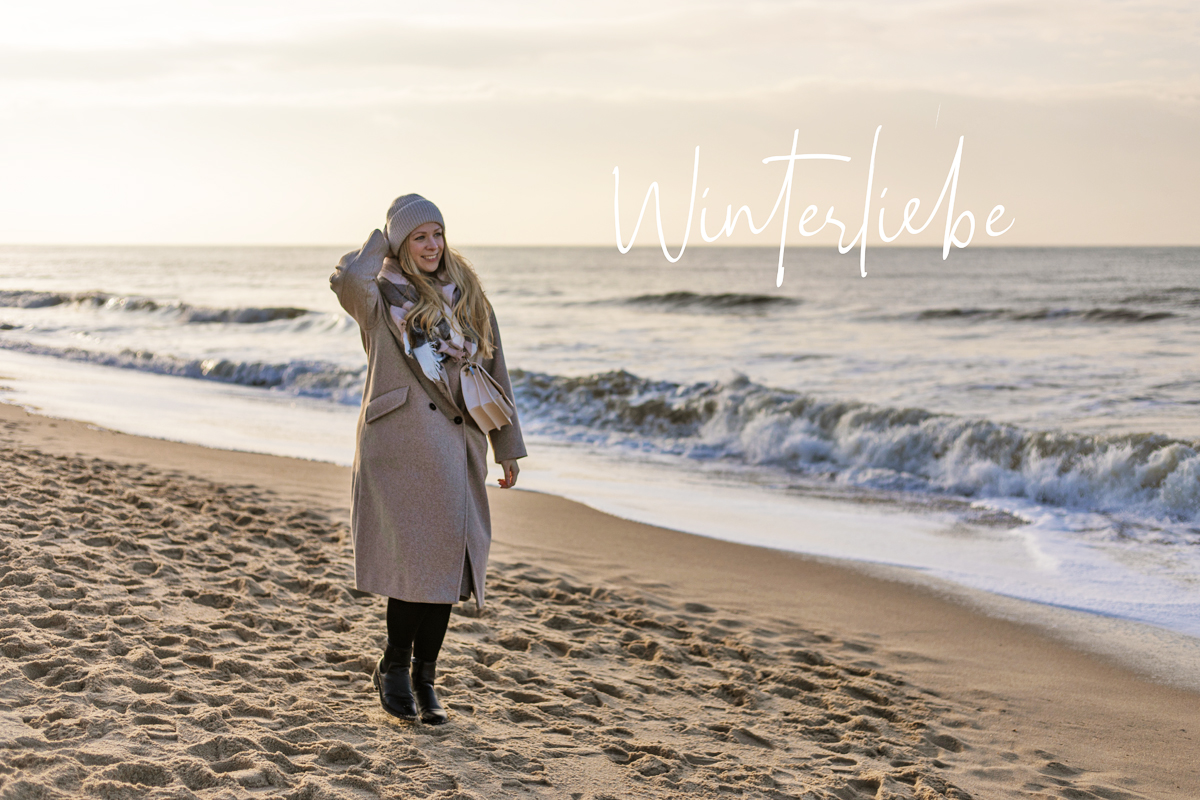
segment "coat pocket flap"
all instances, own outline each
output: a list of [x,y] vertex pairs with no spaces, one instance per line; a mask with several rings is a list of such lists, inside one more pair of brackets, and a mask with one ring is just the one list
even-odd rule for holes
[[400,407],[406,402],[409,387],[401,387],[378,396],[369,402],[365,411],[365,422],[370,423],[382,416]]

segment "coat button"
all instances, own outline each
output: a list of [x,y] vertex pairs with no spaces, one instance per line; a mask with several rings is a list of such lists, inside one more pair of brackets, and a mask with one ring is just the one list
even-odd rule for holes
[[431,402],[429,405],[430,409],[432,410],[436,410],[436,408],[437,408],[435,403]]
[[460,416],[456,416],[453,420],[455,424],[461,424],[463,420],[464,419]]

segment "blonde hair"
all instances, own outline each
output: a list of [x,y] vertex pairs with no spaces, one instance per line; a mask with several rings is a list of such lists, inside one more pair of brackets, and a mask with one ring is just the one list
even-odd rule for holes
[[[458,252],[445,245],[435,274],[439,273],[461,290],[461,297],[451,310],[455,321],[466,337],[477,343],[481,358],[491,358],[493,346],[490,318],[491,307],[478,277],[470,263]],[[432,332],[443,317],[443,296],[429,274],[420,269],[410,253],[407,236],[399,251],[397,260],[404,274],[416,290],[418,298],[405,317],[406,326],[415,326],[426,332]]]

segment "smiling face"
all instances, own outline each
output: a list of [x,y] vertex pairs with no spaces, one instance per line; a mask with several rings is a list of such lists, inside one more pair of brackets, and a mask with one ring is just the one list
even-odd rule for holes
[[411,256],[422,271],[428,274],[432,274],[438,269],[444,246],[444,242],[442,226],[434,221],[419,226],[412,231],[406,240],[406,245]]

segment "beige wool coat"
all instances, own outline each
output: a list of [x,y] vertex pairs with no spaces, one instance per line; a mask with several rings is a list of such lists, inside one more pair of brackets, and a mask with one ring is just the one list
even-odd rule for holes
[[[463,407],[457,379],[451,388],[429,380],[413,357],[405,356],[397,330],[376,282],[388,247],[385,236],[376,229],[361,249],[344,255],[329,281],[342,307],[358,322],[368,364],[361,411],[358,419],[352,489],[352,531],[357,589],[412,602],[454,603],[472,592],[481,608],[491,536],[490,516],[485,488],[488,439]],[[516,414],[511,424],[489,434],[496,462],[527,455]],[[495,318],[491,315],[494,355],[480,362],[512,400],[512,391]]]

